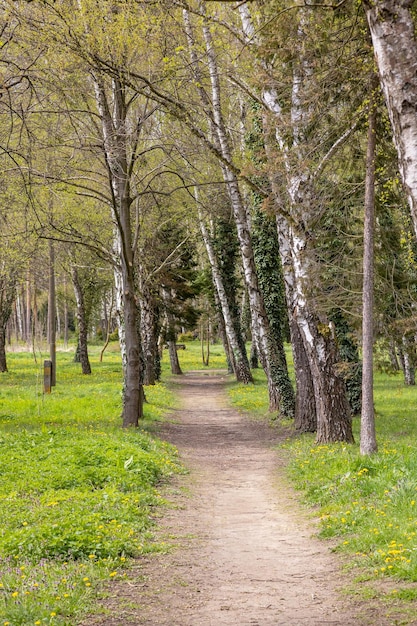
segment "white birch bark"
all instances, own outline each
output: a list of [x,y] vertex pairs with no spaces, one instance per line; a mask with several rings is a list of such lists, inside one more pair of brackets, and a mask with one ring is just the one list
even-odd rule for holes
[[377,451],[375,428],[374,399],[373,386],[373,352],[374,330],[373,326],[374,280],[374,240],[375,218],[375,187],[376,125],[376,111],[373,97],[371,97],[371,109],[369,118],[366,167],[365,200],[364,240],[363,275],[363,303],[362,326],[362,350],[363,358],[362,381],[362,399],[361,422],[360,451],[362,455],[368,455]]
[[201,208],[199,204],[198,197],[196,197],[199,225],[202,236],[206,249],[212,274],[213,281],[217,294],[223,316],[227,338],[232,352],[232,364],[235,371],[236,379],[241,382],[246,383],[253,382],[253,380],[247,360],[246,355],[242,353],[236,333],[234,328],[233,321],[226,292],[215,252],[212,245],[210,236],[204,220]]
[[[300,47],[300,53],[293,65],[293,79],[290,100],[290,129],[282,113],[282,107],[275,89],[265,88],[262,92],[262,99],[272,119],[276,146],[283,161],[286,178],[286,199],[282,200],[279,183],[275,180],[275,163],[272,157],[270,178],[275,197],[281,258],[288,303],[290,310],[290,325],[296,323],[301,334],[309,367],[312,379],[317,420],[317,442],[325,442],[339,440],[352,441],[349,407],[343,381],[336,371],[337,355],[336,345],[327,321],[314,307],[314,294],[319,288],[319,276],[308,230],[311,222],[317,215],[317,207],[314,194],[314,174],[308,167],[309,159],[305,153],[304,137],[306,125],[310,122],[312,110],[305,93],[311,76],[308,60],[304,55],[301,44],[297,42]],[[243,29],[248,40],[256,44],[253,25],[251,25],[250,12],[247,5],[241,5],[240,10]],[[301,10],[298,33],[302,39],[306,18]],[[268,69],[266,62],[261,60],[260,65],[263,70]],[[290,132],[290,141],[284,139]]]
[[[211,88],[211,101],[215,131],[225,163],[222,168],[230,199],[236,224],[244,274],[251,310],[254,328],[256,329],[260,360],[267,376],[269,395],[270,410],[282,410],[280,389],[274,378],[272,371],[277,364],[278,358],[270,337],[269,323],[258,281],[251,238],[246,209],[240,190],[238,179],[234,171],[225,164],[233,162],[221,106],[221,90],[216,57],[209,25],[205,20],[203,26],[203,35],[205,43]],[[289,410],[292,415],[292,409]]]
[[409,203],[415,232],[417,237],[417,67],[417,43],[412,12],[413,0],[366,0],[364,3],[382,88],[386,102],[393,132],[393,137],[398,155],[399,168]]

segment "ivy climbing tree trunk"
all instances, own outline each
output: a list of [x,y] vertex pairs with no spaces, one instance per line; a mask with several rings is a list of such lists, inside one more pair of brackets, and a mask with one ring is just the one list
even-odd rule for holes
[[211,108],[210,113],[219,149],[224,160],[222,170],[235,220],[241,255],[243,271],[250,304],[253,325],[256,330],[260,361],[267,377],[269,394],[269,410],[278,411],[281,415],[293,417],[294,411],[294,406],[289,406],[282,398],[286,396],[287,386],[281,390],[283,364],[280,360],[279,351],[273,340],[270,329],[270,325],[259,283],[255,262],[252,242],[246,207],[242,197],[236,172],[228,164],[233,162],[226,126],[222,111],[220,81],[215,51],[209,23],[205,18],[203,24],[203,31],[211,89]]
[[247,383],[254,382],[251,374],[246,352],[237,334],[235,326],[228,296],[225,287],[219,263],[214,247],[213,242],[206,225],[201,205],[199,201],[198,194],[196,194],[196,198],[198,217],[200,229],[210,265],[213,280],[224,323],[225,331],[230,351],[229,355],[236,378],[240,382]]
[[[343,380],[337,369],[339,358],[336,342],[327,318],[316,306],[314,294],[320,291],[320,278],[313,240],[314,223],[320,212],[315,186],[325,164],[350,131],[345,133],[312,169],[308,136],[314,110],[310,99],[314,76],[305,36],[312,9],[304,5],[293,9],[297,36],[295,41],[291,66],[291,84],[283,97],[266,81],[262,93],[262,99],[269,115],[265,116],[265,145],[268,155],[269,174],[275,202],[281,258],[288,302],[291,328],[302,338],[304,350],[295,361],[296,365],[307,362],[312,384],[317,422],[317,441],[321,443],[336,441],[353,441],[350,412]],[[258,37],[254,28],[248,5],[242,2],[239,7],[244,33],[251,45],[259,45]],[[269,66],[267,45],[257,57],[260,68],[267,75],[275,76],[276,68]]]

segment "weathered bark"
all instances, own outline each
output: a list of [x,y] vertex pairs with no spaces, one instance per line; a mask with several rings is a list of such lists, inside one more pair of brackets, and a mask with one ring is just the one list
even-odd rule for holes
[[362,403],[361,422],[360,451],[362,455],[370,455],[377,451],[377,444],[376,440],[373,389],[373,337],[374,333],[373,324],[374,282],[374,233],[375,211],[375,167],[376,145],[376,108],[373,94],[370,103],[371,108],[368,123],[368,132],[366,166],[365,197],[364,242],[363,275],[363,309],[362,332],[363,369],[362,378]]
[[50,239],[49,244],[49,280],[48,303],[48,338],[50,354],[50,359],[52,364],[51,379],[51,385],[56,386],[56,301],[55,278],[55,256],[53,243]]
[[8,323],[13,311],[13,304],[15,299],[16,289],[16,279],[14,273],[10,272],[0,275],[0,372],[7,372],[6,341],[6,334]]
[[176,348],[176,342],[174,341],[168,340],[168,347],[169,355],[170,359],[171,373],[175,375],[182,375],[183,373],[179,362],[177,349]]
[[364,0],[364,4],[379,73],[380,81],[386,102],[392,128],[394,141],[398,155],[399,168],[409,203],[415,232],[417,237],[417,59],[417,44],[412,10],[414,2],[410,0]]
[[78,332],[78,356],[81,366],[83,374],[87,375],[91,374],[91,366],[89,361],[88,348],[88,323],[84,299],[84,295],[77,268],[74,264],[71,269],[71,273],[73,284],[77,310]]
[[208,231],[206,226],[200,205],[196,195],[198,216],[200,229],[207,253],[210,265],[213,281],[215,287],[223,318],[227,340],[231,350],[231,358],[236,378],[239,382],[248,383],[253,382],[247,357],[246,352],[239,341],[236,331],[226,291],[224,285],[217,257]]
[[135,296],[134,257],[131,217],[130,171],[127,148],[129,134],[127,121],[128,107],[124,86],[116,77],[112,81],[113,112],[112,113],[101,76],[95,75],[94,82],[97,106],[100,115],[104,142],[104,147],[113,200],[113,210],[116,226],[117,224],[115,243],[119,257],[115,262],[116,302],[120,306],[120,294],[123,305],[119,319],[119,339],[125,342],[123,427],[137,426],[143,414],[143,396],[140,339],[138,329],[138,310]]
[[416,384],[415,373],[415,345],[412,339],[405,335],[404,335],[402,339],[403,348],[402,352],[403,358],[403,365],[404,381],[405,385],[409,386],[413,386]]
[[[252,316],[253,324],[257,331],[258,339],[259,356],[267,377],[269,394],[269,407],[271,411],[277,410],[282,415],[292,417],[294,413],[294,407],[282,402],[283,394],[287,392],[280,387],[284,378],[282,374],[286,365],[280,359],[280,353],[272,338],[269,322],[259,284],[255,263],[248,218],[235,171],[225,163],[222,168],[235,220],[242,259],[242,263]],[[212,117],[220,151],[226,163],[232,163],[232,159],[227,132],[221,108],[221,91],[216,58],[209,24],[204,20],[203,25],[203,35],[205,41],[211,88]]]
[[296,378],[296,404],[294,422],[295,429],[299,432],[317,432],[317,415],[313,383],[310,368],[309,360],[304,347],[303,339],[295,319],[291,319],[290,324],[291,342],[292,346],[294,365],[294,370]]
[[158,379],[157,364],[159,359],[158,350],[158,338],[159,334],[158,313],[154,298],[146,283],[142,278],[142,274],[139,270],[139,295],[141,322],[141,334],[144,364],[143,369],[143,381],[144,385],[154,385]]

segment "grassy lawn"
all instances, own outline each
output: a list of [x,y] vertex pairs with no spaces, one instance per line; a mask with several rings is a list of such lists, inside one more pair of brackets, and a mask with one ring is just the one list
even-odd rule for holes
[[36,363],[32,355],[21,352],[8,355],[9,372],[0,374],[0,626],[37,625],[51,624],[73,626],[83,611],[90,610],[101,580],[124,577],[123,569],[130,557],[165,548],[152,541],[152,511],[162,500],[157,487],[173,473],[181,471],[174,448],[151,437],[152,424],[173,406],[173,397],[165,385],[159,384],[146,390],[147,402],[142,427],[136,431],[121,430],[121,366],[117,349],[114,345],[105,355],[103,364],[98,362],[99,349],[91,348],[92,376],[82,376],[79,364],[72,363],[73,353],[57,352],[57,386],[50,395],[43,395],[42,357]]
[[[0,375],[0,626],[44,625],[73,626],[84,612],[91,611],[103,580],[122,578],[130,558],[151,551],[167,549],[152,539],[153,509],[163,501],[159,486],[173,474],[182,471],[174,449],[151,435],[155,424],[176,404],[169,387],[161,383],[146,389],[145,418],[137,431],[121,430],[121,368],[117,345],[112,344],[99,364],[99,348],[91,347],[92,376],[82,376],[79,365],[72,362],[73,353],[58,351],[57,384],[51,395],[43,395],[42,355],[35,361],[32,355],[22,352],[8,354],[9,372]],[[291,479],[320,525],[320,535],[343,553],[358,582],[353,590],[367,598],[373,595],[387,602],[387,611],[401,603],[413,610],[413,602],[417,597],[417,505],[417,388],[404,387],[401,376],[375,375],[375,397],[379,451],[371,457],[359,456],[359,419],[354,417],[355,445],[315,445],[313,436],[290,437],[284,444],[289,461],[288,469]],[[228,391],[232,404],[264,419],[268,404],[264,373],[256,369],[254,386],[229,382]],[[204,369],[198,343],[186,343],[186,349],[178,352],[183,370]],[[212,345],[209,368],[226,368],[222,347]],[[163,379],[170,378],[167,352],[163,361]]]

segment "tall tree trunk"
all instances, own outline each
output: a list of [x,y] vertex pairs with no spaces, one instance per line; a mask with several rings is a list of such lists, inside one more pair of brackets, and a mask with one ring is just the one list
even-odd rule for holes
[[270,368],[276,368],[272,377],[275,381],[279,381],[280,401],[285,415],[294,415],[295,405],[295,394],[288,373],[287,361],[284,346],[283,329],[288,323],[288,312],[285,298],[276,224],[256,206],[258,203],[256,199],[252,220],[252,237],[256,267],[266,311],[269,321],[269,339],[271,346],[277,353],[278,368],[272,363]]
[[[259,356],[267,377],[269,394],[269,407],[272,412],[276,410],[282,415],[292,417],[294,413],[294,405],[289,407],[287,402],[282,402],[287,392],[287,383],[282,387],[285,376],[286,364],[282,362],[280,352],[274,341],[270,330],[270,326],[259,284],[254,258],[254,254],[246,209],[240,190],[236,174],[228,165],[224,165],[222,169],[235,219],[242,260],[242,264],[249,298],[253,323],[258,335]],[[232,162],[226,127],[221,109],[220,86],[217,64],[210,28],[207,21],[203,21],[203,34],[205,42],[211,85],[212,112],[215,130],[222,155],[227,163]]]
[[158,377],[158,369],[157,365],[159,361],[158,346],[159,327],[158,320],[158,313],[154,298],[148,286],[143,279],[143,271],[140,267],[138,271],[139,277],[139,294],[141,321],[141,333],[144,363],[143,380],[144,385],[154,385]]
[[50,359],[52,364],[51,379],[51,385],[56,386],[56,301],[55,278],[55,255],[53,242],[50,239],[49,244],[49,281],[48,304],[48,338],[50,355]]
[[234,366],[232,353],[229,342],[227,336],[225,323],[218,295],[215,290],[214,296],[216,304],[217,312],[217,320],[219,331],[220,338],[222,342],[225,352],[228,372],[231,374],[234,373]]
[[8,324],[13,312],[13,305],[16,293],[16,279],[14,271],[0,275],[0,372],[7,372],[6,343],[6,339]]
[[[261,96],[273,122],[271,132],[266,115],[264,120],[265,144],[268,155],[270,180],[275,199],[281,258],[290,317],[290,326],[295,322],[303,342],[305,354],[300,353],[299,358],[294,360],[296,364],[304,362],[307,356],[314,394],[317,420],[317,441],[321,443],[336,441],[353,442],[350,411],[343,380],[337,370],[339,358],[336,343],[327,318],[317,309],[314,294],[320,291],[320,274],[317,267],[316,256],[310,231],[321,212],[315,193],[315,183],[326,162],[342,142],[342,137],[337,141],[317,168],[312,172],[308,167],[309,160],[307,140],[312,110],[309,94],[313,75],[303,45],[305,28],[309,13],[308,7],[301,6],[297,18],[300,52],[292,66],[292,92],[284,104],[289,107],[291,116],[283,115],[283,109],[276,90],[265,86]],[[240,8],[244,32],[249,37],[254,37],[248,6],[243,4]],[[268,71],[267,61],[262,59],[260,63],[263,69]],[[284,166],[279,169],[276,157],[277,153]],[[281,180],[285,179],[285,191]]]
[[[369,455],[375,453],[377,449],[375,426],[373,387],[373,333],[374,273],[374,233],[375,211],[375,168],[376,146],[376,111],[375,94],[372,92],[370,102],[370,112],[368,122],[368,132],[366,166],[365,197],[364,242],[363,277],[363,310],[362,333],[363,369],[362,380],[362,405],[361,422],[360,451],[362,455]],[[371,84],[372,91],[376,90],[376,84]]]
[[116,249],[120,256],[115,262],[116,304],[123,307],[119,311],[119,341],[125,341],[124,372],[123,427],[138,426],[138,420],[143,416],[143,397],[141,355],[141,348],[139,332],[139,314],[135,296],[134,261],[134,254],[132,233],[130,183],[127,150],[127,144],[129,135],[127,121],[128,106],[124,87],[117,78],[113,78],[111,95],[113,110],[112,114],[103,83],[100,76],[96,74],[94,81],[97,106],[101,120],[104,142],[104,147],[113,200],[113,214],[117,226],[116,239]]
[[182,375],[183,373],[179,361],[176,345],[176,336],[175,321],[171,309],[171,294],[169,289],[163,288],[163,297],[165,305],[166,329],[166,337],[170,359],[171,373],[175,375]]
[[26,341],[28,349],[30,349],[32,345],[32,339],[33,333],[31,301],[32,301],[31,294],[31,280],[30,271],[28,268],[26,279],[26,312],[25,316],[26,322],[25,321],[26,329]]
[[417,237],[417,74],[416,69],[417,45],[413,15],[413,2],[409,0],[364,0],[365,7],[381,84],[387,106],[393,132],[393,138],[398,153],[399,169],[408,198],[415,232]]
[[91,374],[91,369],[88,352],[88,321],[86,315],[86,311],[83,291],[76,266],[72,265],[71,272],[77,308],[77,316],[79,333],[78,338],[78,352],[79,362],[81,363],[82,373],[86,375]]
[[290,330],[294,363],[294,370],[296,378],[296,403],[294,423],[295,429],[300,433],[317,431],[317,415],[313,383],[310,368],[309,360],[304,347],[303,339],[295,319],[291,319]]
[[226,336],[231,350],[231,356],[233,367],[237,380],[246,384],[253,381],[246,353],[237,335],[228,298],[219,266],[218,260],[209,233],[207,229],[197,195],[196,195],[198,215],[200,229],[209,260],[214,285],[216,290],[218,301],[220,305],[225,327]]
[[6,329],[7,323],[6,325],[0,324],[0,372],[2,373],[8,371],[7,365],[6,350]]
[[68,345],[69,322],[68,304],[67,295],[67,280],[65,274],[64,277],[64,348],[67,349]]

